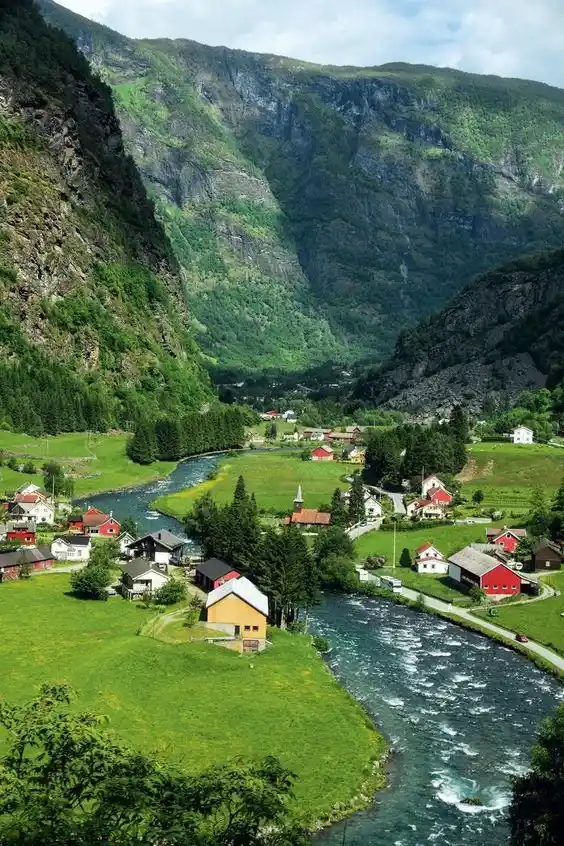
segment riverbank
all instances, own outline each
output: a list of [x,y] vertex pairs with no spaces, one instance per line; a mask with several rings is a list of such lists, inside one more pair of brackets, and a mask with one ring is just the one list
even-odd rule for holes
[[244,477],[248,492],[255,494],[260,513],[279,515],[290,512],[297,489],[301,485],[306,508],[316,508],[329,504],[336,486],[344,490],[348,485],[343,478],[350,473],[350,464],[335,461],[321,462],[303,461],[295,450],[279,450],[264,452],[255,450],[220,459],[215,476],[195,486],[155,499],[151,506],[158,512],[182,521],[190,510],[195,500],[209,492],[217,503],[224,504],[231,500],[236,482],[239,475]]
[[[359,703],[340,685],[306,637],[273,630],[273,647],[260,655],[240,656],[220,647],[201,643],[168,644],[137,634],[152,613],[136,603],[128,603],[115,596],[106,602],[78,601],[68,594],[68,575],[52,574],[0,586],[5,634],[0,662],[0,696],[19,702],[28,701],[41,683],[55,679],[71,684],[79,692],[81,708],[109,716],[113,730],[144,750],[194,771],[238,757],[255,758],[273,754],[297,776],[293,809],[304,819],[326,825],[371,803],[374,790],[386,782],[382,761],[388,748]],[[146,717],[159,714],[157,721]],[[34,626],[25,625],[32,617]],[[21,660],[24,642],[25,661]]]

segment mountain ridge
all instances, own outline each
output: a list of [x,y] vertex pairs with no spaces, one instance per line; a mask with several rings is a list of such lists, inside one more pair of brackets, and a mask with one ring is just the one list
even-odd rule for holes
[[94,66],[112,86],[126,142],[139,167],[181,264],[195,334],[206,353],[221,365],[255,369],[298,369],[326,359],[385,358],[400,330],[439,308],[478,274],[525,253],[559,247],[564,199],[563,150],[560,128],[564,115],[564,91],[540,83],[472,75],[457,71],[394,63],[372,69],[328,68],[284,58],[203,45],[187,40],[129,40],[43,0],[43,14],[69,31]]

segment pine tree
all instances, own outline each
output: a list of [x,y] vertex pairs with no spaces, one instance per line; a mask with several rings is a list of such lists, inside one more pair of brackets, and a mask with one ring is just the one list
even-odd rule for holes
[[142,464],[152,464],[156,459],[158,451],[154,425],[145,420],[139,423],[133,436],[128,443],[127,450],[129,456],[135,463]]
[[552,504],[552,511],[557,512],[564,512],[564,479],[563,479],[558,489]]
[[330,507],[331,517],[331,525],[341,528],[345,528],[349,522],[349,515],[343,501],[341,492],[339,488],[336,488],[333,494]]
[[452,410],[448,426],[450,432],[456,440],[463,444],[467,443],[469,436],[469,427],[467,417],[463,409],[460,405],[456,405]]
[[349,518],[351,523],[355,524],[365,519],[365,508],[364,501],[365,493],[362,478],[359,473],[354,473],[353,480],[350,492],[349,505]]
[[399,566],[406,568],[410,568],[412,565],[411,555],[408,548],[406,546],[402,551],[399,561]]

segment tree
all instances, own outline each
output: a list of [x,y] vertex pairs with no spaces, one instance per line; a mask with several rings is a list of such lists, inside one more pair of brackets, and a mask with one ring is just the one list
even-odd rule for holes
[[106,589],[112,581],[110,570],[106,566],[94,565],[89,563],[89,565],[78,571],[71,573],[70,580],[71,590],[78,596],[86,599],[107,600],[108,596]]
[[160,605],[171,605],[180,602],[186,598],[186,587],[184,583],[177,579],[170,579],[167,583],[153,592],[153,603]]
[[138,531],[137,523],[134,517],[130,516],[126,516],[126,517],[122,519],[120,523],[121,531],[130,535],[136,539]]
[[311,451],[307,448],[303,450],[302,451],[300,455],[302,461],[310,461],[311,459]]
[[469,595],[473,602],[477,604],[481,604],[486,598],[486,594],[481,588],[476,585],[474,585],[469,592]]
[[551,509],[554,512],[564,512],[564,478],[560,484],[553,501]]
[[469,435],[469,429],[467,417],[463,409],[460,405],[456,405],[452,410],[448,426],[449,431],[457,441],[464,444],[468,441]]
[[265,435],[267,439],[272,440],[276,440],[278,432],[277,431],[277,424],[273,421],[266,426],[265,431]]
[[94,566],[107,568],[108,570],[116,565],[116,562],[120,555],[120,550],[119,545],[116,539],[105,539],[99,541],[94,544],[89,558],[88,567]]
[[553,716],[545,720],[541,725],[537,742],[532,751],[530,772],[514,780],[512,801],[509,812],[511,833],[510,838],[510,846],[560,846],[564,829],[564,804],[562,800],[564,793],[564,706],[560,705]]
[[380,485],[390,484],[395,485],[400,481],[402,460],[401,456],[402,446],[396,433],[393,431],[375,434],[370,440],[367,447],[365,459],[365,467],[363,473],[364,479],[369,483]]
[[525,536],[520,539],[514,553],[515,557],[518,561],[524,562],[530,560],[532,556],[532,552],[533,540],[529,537]]
[[366,516],[365,511],[365,494],[362,476],[358,473],[354,473],[350,492],[349,503],[349,519],[351,524],[355,524],[364,521]]
[[399,563],[400,567],[411,568],[412,564],[411,554],[408,548],[404,547],[400,556]]
[[341,491],[339,488],[336,488],[333,494],[330,507],[331,519],[331,525],[341,528],[345,528],[349,522],[349,514],[343,502]]
[[133,462],[144,465],[153,463],[156,459],[158,454],[158,448],[154,425],[146,420],[142,420],[138,425],[133,436],[129,441],[127,445],[127,453]]
[[19,463],[15,456],[10,456],[7,463],[7,467],[12,470],[14,471],[18,471],[19,469]]
[[550,520],[550,516],[545,494],[543,488],[536,488],[531,499],[531,508],[528,518],[528,527],[531,535],[538,537],[545,535],[547,532]]
[[90,713],[71,711],[74,692],[68,685],[43,685],[37,698],[23,705],[0,702],[0,725],[4,730],[7,749],[0,761],[0,843],[39,846],[50,844],[92,846],[125,844],[183,846],[190,844],[209,846],[306,846],[306,835],[290,819],[288,807],[294,776],[273,757],[249,764],[242,761],[214,767],[196,775],[177,770],[129,748],[104,728],[104,720]]
[[72,491],[73,485],[71,479],[65,476],[63,468],[58,462],[52,461],[48,461],[42,465],[43,483],[44,487],[48,494],[54,493],[55,497],[62,496],[72,496]]
[[35,466],[32,461],[27,461],[23,466],[22,473],[27,474],[33,475],[37,472]]
[[478,489],[473,493],[472,498],[472,502],[473,500],[474,504],[478,505],[482,503],[485,497],[483,490],[479,489]]

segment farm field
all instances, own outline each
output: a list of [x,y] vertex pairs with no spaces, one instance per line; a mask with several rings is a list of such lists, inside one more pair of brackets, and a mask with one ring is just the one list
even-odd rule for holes
[[167,476],[175,467],[175,462],[157,462],[149,466],[137,465],[130,461],[125,452],[128,435],[76,433],[36,438],[26,435],[0,431],[0,449],[6,454],[32,460],[39,472],[35,475],[18,473],[5,466],[0,467],[0,491],[11,490],[27,482],[42,484],[40,469],[44,461],[52,459],[58,461],[74,478],[75,488],[74,497],[79,497],[135,485]]
[[[446,558],[459,549],[473,542],[485,542],[487,525],[483,524],[440,526],[396,533],[396,567],[398,563],[403,549],[407,547],[413,559],[416,549],[426,542],[432,542]],[[361,536],[354,542],[355,550],[359,559],[372,555],[384,555],[390,563],[393,556],[393,532],[376,530]]]
[[3,623],[3,641],[0,656],[0,698],[21,702],[31,697],[43,681],[69,682],[79,693],[78,708],[109,716],[110,727],[131,745],[193,771],[240,756],[258,758],[272,753],[299,776],[294,790],[296,810],[316,816],[328,813],[336,802],[351,800],[371,772],[371,761],[383,753],[385,742],[373,729],[360,706],[339,686],[305,637],[274,631],[272,649],[249,660],[220,647],[197,643],[172,645],[136,634],[151,612],[115,597],[106,602],[80,601],[66,595],[69,577],[51,574],[0,586],[0,613]]
[[334,488],[339,487],[344,490],[348,485],[342,479],[355,469],[349,464],[331,461],[325,462],[302,461],[299,454],[281,452],[265,453],[257,451],[240,455],[230,455],[219,463],[217,477],[194,487],[157,499],[153,505],[156,509],[182,520],[190,510],[195,500],[209,491],[217,502],[224,503],[231,500],[238,476],[243,475],[248,491],[255,494],[259,511],[282,514],[291,510],[297,488],[301,483],[305,508],[318,508],[322,503],[329,504]]
[[[557,652],[564,655],[564,617],[560,616],[564,609],[564,572],[557,572],[543,578],[543,581],[560,591],[562,595],[524,605],[514,605],[500,606],[498,615],[491,621],[513,631],[523,633],[532,639],[553,649]],[[476,616],[488,618],[486,612],[481,610],[474,612]]]
[[507,516],[524,514],[529,510],[530,502],[534,489],[540,487],[544,489],[548,497],[552,497],[564,476],[564,451],[542,444],[526,445],[515,445],[511,443],[483,442],[468,447],[469,461],[459,477],[463,481],[462,494],[470,500],[475,490],[480,489],[484,492],[485,498],[481,507],[486,510],[497,509],[503,510]]

